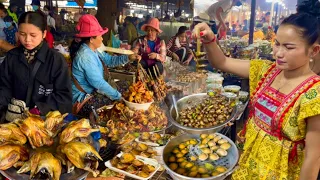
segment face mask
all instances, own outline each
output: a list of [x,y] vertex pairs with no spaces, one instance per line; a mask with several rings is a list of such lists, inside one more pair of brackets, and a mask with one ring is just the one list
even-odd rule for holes
[[47,15],[49,14],[49,11],[44,11],[44,14]]
[[12,22],[5,22],[6,26],[7,27],[8,27],[12,26]]
[[39,9],[39,6],[33,5],[32,6],[33,10],[36,11]]
[[242,2],[241,1],[237,1],[235,5],[236,6],[241,6],[242,4]]

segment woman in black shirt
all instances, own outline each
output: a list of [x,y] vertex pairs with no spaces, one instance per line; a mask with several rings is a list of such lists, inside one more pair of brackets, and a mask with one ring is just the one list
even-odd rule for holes
[[[47,43],[43,43],[47,32],[46,29],[47,23],[46,19],[42,14],[35,12],[25,12],[19,19],[18,37],[21,45],[9,51],[6,58],[0,68],[0,111],[5,112],[12,98],[24,101],[30,109],[37,108],[40,112],[41,116],[47,114],[49,111],[58,110],[62,113],[71,112],[72,108],[72,98],[71,83],[66,62],[62,55],[48,47]],[[35,73],[33,81],[32,78],[32,74]]]

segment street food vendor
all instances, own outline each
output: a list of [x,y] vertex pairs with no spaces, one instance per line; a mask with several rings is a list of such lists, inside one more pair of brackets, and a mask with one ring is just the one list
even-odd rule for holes
[[121,95],[115,83],[111,78],[107,67],[113,67],[123,65],[129,62],[129,61],[140,60],[141,56],[134,54],[132,55],[112,56],[104,52],[100,53],[97,49],[102,45],[103,40],[102,35],[108,32],[108,28],[102,28],[97,20],[94,16],[88,14],[81,17],[76,27],[79,32],[76,36],[78,39],[74,40],[70,48],[71,58],[73,59],[72,70],[72,87],[74,108],[73,112],[81,116],[88,117],[91,111],[91,106],[98,108],[107,105],[112,104],[114,100],[118,100],[121,99]]
[[170,39],[167,45],[167,55],[173,58],[173,60],[182,63],[180,64],[188,65],[191,60],[192,60],[193,56],[192,50],[190,49],[189,45],[189,40],[187,36],[187,33],[188,29],[186,26],[183,26],[179,27],[177,34]]
[[154,74],[153,67],[157,66],[161,74],[163,73],[163,64],[161,63],[165,62],[166,58],[166,46],[164,40],[162,40],[158,37],[161,32],[162,34],[162,30],[160,28],[160,24],[158,19],[156,18],[151,18],[148,22],[141,27],[141,30],[145,31],[146,35],[139,38],[135,46],[133,49],[134,52],[142,56],[142,60],[140,62],[143,68],[147,70],[148,71],[149,69],[151,73]]
[[241,6],[242,4],[241,0],[222,0],[220,1],[215,3],[210,6],[207,10],[207,14],[209,15],[210,19],[210,20],[214,20],[216,22],[218,31],[218,34],[220,34],[220,30],[223,31],[227,31],[228,29],[225,22],[226,19],[233,6]]
[[6,108],[13,98],[26,102],[29,109],[37,108],[41,114],[45,115],[48,112],[54,110],[58,110],[62,113],[71,112],[72,106],[72,100],[71,81],[68,72],[68,68],[64,57],[59,53],[54,50],[50,49],[44,41],[46,34],[46,18],[42,14],[35,12],[27,12],[22,14],[18,22],[18,38],[20,42],[20,46],[14,48],[8,52],[6,57],[0,68],[0,109],[6,112]]
[[310,59],[314,59],[320,51],[319,39],[320,25],[316,16],[312,14],[304,13],[298,13],[291,15],[283,20],[278,30],[273,49],[273,54],[276,60],[275,62],[264,60],[241,60],[226,57],[216,43],[216,37],[209,27],[203,23],[196,26],[196,31],[202,38],[210,63],[215,67],[225,72],[235,74],[250,81],[250,100],[251,106],[249,118],[245,125],[243,130],[239,133],[239,140],[244,143],[244,149],[239,161],[239,168],[232,174],[232,179],[236,180],[243,179],[257,179],[258,176],[260,180],[277,179],[296,179],[307,180],[316,179],[320,168],[320,138],[320,110],[319,106],[320,102],[320,77],[314,73],[310,67]]

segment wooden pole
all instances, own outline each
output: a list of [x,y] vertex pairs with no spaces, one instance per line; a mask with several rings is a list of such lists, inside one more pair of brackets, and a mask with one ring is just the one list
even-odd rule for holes
[[249,44],[253,44],[253,38],[255,23],[255,16],[256,4],[256,0],[251,0],[251,12],[250,21],[249,36]]

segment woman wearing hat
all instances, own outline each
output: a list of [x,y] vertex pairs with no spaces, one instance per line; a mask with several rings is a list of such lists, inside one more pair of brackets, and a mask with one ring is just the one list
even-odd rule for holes
[[70,48],[71,58],[73,59],[72,72],[72,81],[73,101],[74,107],[73,112],[81,116],[88,117],[91,111],[91,106],[98,108],[110,104],[115,100],[119,100],[121,96],[120,92],[116,88],[116,84],[110,79],[110,75],[107,67],[113,67],[122,65],[127,63],[130,61],[138,60],[142,57],[138,55],[133,55],[111,56],[104,52],[100,52],[96,50],[102,45],[103,40],[102,35],[108,32],[108,28],[102,28],[96,18],[90,14],[86,14],[81,17],[76,27],[79,32],[76,36],[79,38],[78,42],[74,41],[73,42]]
[[149,69],[153,75],[154,73],[153,66],[157,66],[161,74],[163,73],[163,64],[161,63],[165,62],[166,58],[166,47],[165,42],[158,37],[158,36],[162,31],[159,27],[159,20],[155,18],[151,18],[148,22],[148,23],[143,25],[140,29],[146,32],[146,35],[139,38],[134,48],[133,47],[133,51],[142,56],[142,60],[140,62],[143,68],[147,70],[148,71]]

